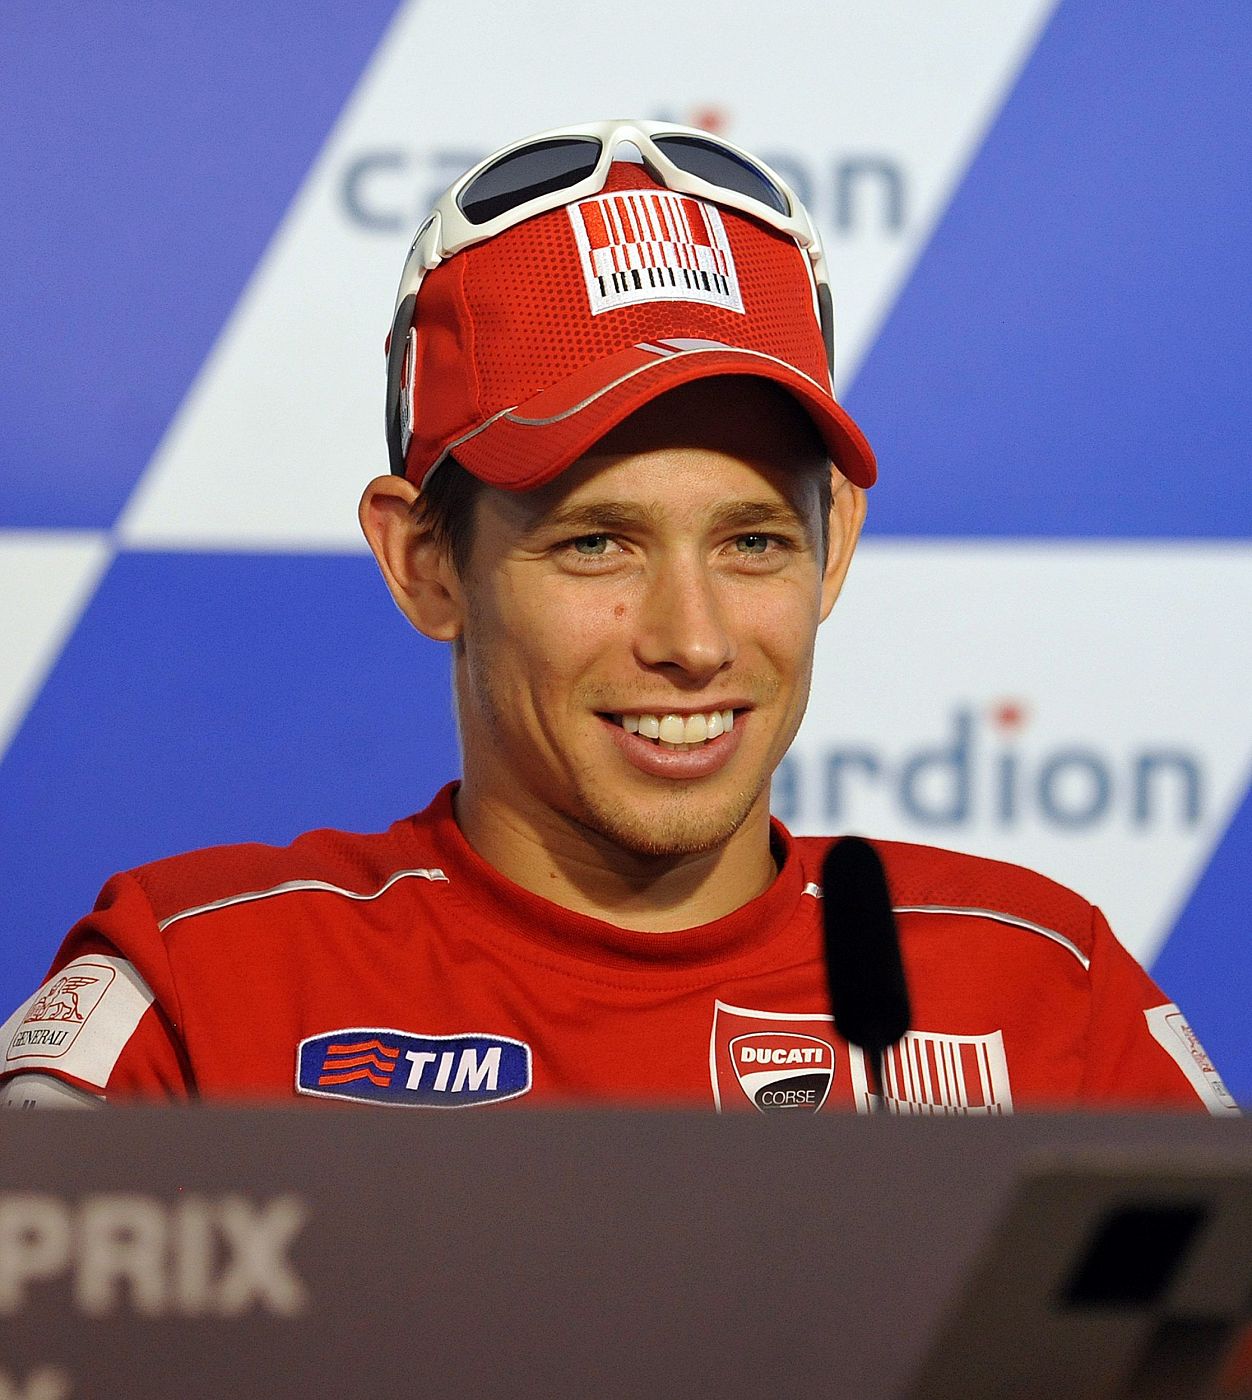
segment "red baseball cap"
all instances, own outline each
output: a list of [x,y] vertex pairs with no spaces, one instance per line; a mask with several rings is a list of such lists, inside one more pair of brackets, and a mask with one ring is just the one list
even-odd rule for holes
[[858,426],[834,399],[805,255],[792,239],[743,213],[663,188],[639,163],[617,161],[601,193],[540,214],[448,258],[428,274],[416,299],[414,354],[400,391],[412,394],[412,437],[404,460],[406,476],[420,485],[449,454],[484,482],[510,490],[530,490],[555,478],[616,425],[656,396],[689,381],[721,375],[749,375],[779,383],[806,409],[837,467],[855,484],[868,487],[876,480],[875,456]]

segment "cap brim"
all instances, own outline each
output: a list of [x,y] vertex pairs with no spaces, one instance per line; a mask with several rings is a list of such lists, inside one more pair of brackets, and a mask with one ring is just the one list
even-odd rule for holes
[[756,351],[708,343],[675,349],[658,344],[634,346],[593,364],[517,406],[498,415],[449,446],[447,451],[476,477],[506,490],[531,490],[559,476],[606,433],[652,399],[684,383],[720,375],[748,375],[769,380],[788,390],[808,413],[840,472],[859,487],[871,486],[877,477],[874,453],[857,425],[821,384],[782,361]]

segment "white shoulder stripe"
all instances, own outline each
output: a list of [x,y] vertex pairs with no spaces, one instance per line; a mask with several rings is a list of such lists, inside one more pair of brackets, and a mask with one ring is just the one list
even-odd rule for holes
[[[897,914],[921,913],[983,918],[1035,933],[1054,942],[1071,953],[1085,970],[1089,970],[1090,960],[1074,942],[1058,932],[1020,917],[999,911],[981,908],[937,905],[915,905],[911,906],[895,906],[893,912]],[[821,899],[824,892],[818,884],[811,882],[804,886],[802,894]]]
[[298,880],[286,882],[267,889],[241,893],[180,911],[159,922],[158,927],[161,931],[182,920],[235,905],[247,903],[296,892],[317,891],[336,894],[355,901],[371,901],[380,897],[399,881],[408,878],[418,878],[430,881],[447,881],[448,877],[441,868],[407,869],[395,872],[374,892],[359,892],[318,880]]
[[913,913],[923,913],[982,918],[998,922],[1034,933],[1052,941],[1070,952],[1085,970],[1089,970],[1090,960],[1074,942],[1058,932],[1015,915],[983,908],[934,905],[917,905],[913,906],[897,906],[894,911],[898,914]]

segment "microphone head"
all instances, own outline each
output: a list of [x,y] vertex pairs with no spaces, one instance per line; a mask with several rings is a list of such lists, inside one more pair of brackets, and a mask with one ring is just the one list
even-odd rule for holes
[[845,1039],[877,1056],[900,1039],[910,1026],[910,1005],[892,904],[881,860],[872,845],[859,837],[844,837],[831,847],[825,857],[822,870],[824,935],[828,981],[835,1027]]

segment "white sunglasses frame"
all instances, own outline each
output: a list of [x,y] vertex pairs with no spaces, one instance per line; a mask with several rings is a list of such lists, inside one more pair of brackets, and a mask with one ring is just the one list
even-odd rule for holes
[[[403,475],[409,425],[399,399],[404,359],[410,349],[417,292],[426,275],[455,253],[486,241],[536,215],[558,209],[602,191],[617,150],[623,145],[634,145],[649,172],[671,192],[698,197],[749,215],[790,237],[805,255],[815,316],[821,331],[833,393],[835,358],[833,300],[822,243],[808,212],[788,184],[764,162],[724,138],[696,128],[665,122],[642,120],[609,120],[548,130],[522,139],[493,152],[457,179],[441,196],[416,231],[407,256],[396,295],[388,361],[386,426],[393,473]],[[525,201],[485,222],[474,223],[462,212],[457,199],[469,184],[488,168],[517,151],[551,140],[581,137],[599,140],[602,149],[593,169],[584,179]],[[785,215],[763,202],[685,171],[666,156],[653,137],[670,135],[691,137],[722,148],[769,180],[785,198],[790,212]]]

